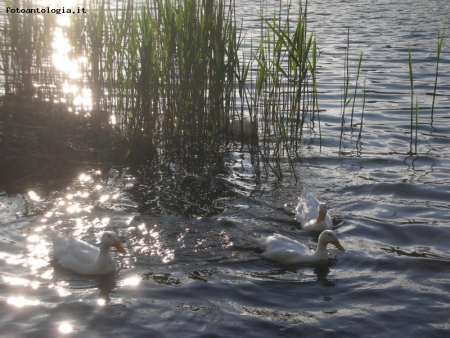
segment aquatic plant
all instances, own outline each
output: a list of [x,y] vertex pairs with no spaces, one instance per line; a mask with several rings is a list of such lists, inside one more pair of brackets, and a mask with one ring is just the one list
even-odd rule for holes
[[306,12],[306,7],[304,12],[300,9],[296,25],[292,26],[289,11],[284,22],[281,17],[276,15],[266,19],[262,13],[261,18],[261,31],[258,45],[252,53],[251,62],[257,65],[254,77],[254,84],[245,87],[245,95],[250,115],[261,121],[260,138],[262,146],[261,153],[266,162],[271,161],[278,176],[282,178],[282,172],[280,167],[281,157],[285,156],[293,167],[292,156],[299,148],[305,122],[308,116],[312,128],[314,121],[314,115],[319,113],[317,98],[317,84],[315,76],[315,69],[317,64],[318,52],[314,34],[307,35]]
[[442,33],[438,31],[437,48],[436,63],[435,80],[434,84],[433,97],[431,111],[431,123],[433,123],[434,110],[437,86],[438,77],[439,69],[439,65],[440,57],[442,49],[445,32],[445,26],[442,30]]
[[[360,56],[358,62],[357,70],[357,74],[355,82],[355,85],[353,97],[353,101],[351,115],[351,120],[350,124],[352,128],[353,126],[353,119],[354,115],[355,105],[356,100],[355,100],[357,92],[360,74],[362,60],[363,56],[363,52],[361,50]],[[364,106],[364,103],[363,104]]]
[[[354,124],[353,124],[355,109],[357,95],[360,78],[361,68],[363,56],[363,52],[361,51],[358,61],[356,71],[356,77],[354,87],[353,96],[349,98],[350,84],[349,55],[350,46],[349,42],[350,38],[348,29],[347,34],[347,43],[345,55],[344,68],[344,75],[343,77],[344,81],[343,92],[341,102],[341,128],[339,146],[339,153],[342,153],[342,148],[344,131],[345,123],[345,112],[347,107],[352,103],[351,110],[350,127],[353,134],[353,130]],[[356,143],[357,153],[360,153],[361,147],[361,139],[363,122],[364,112],[366,100],[366,78],[364,81],[362,109],[361,112],[361,120],[360,127]]]
[[[54,21],[45,21],[56,16],[20,15],[8,15],[2,31],[1,60],[6,93],[24,93],[28,101],[35,99],[63,101],[69,107],[87,117],[86,122],[94,137],[100,138],[106,131],[113,130],[124,136],[115,142],[115,151],[122,152],[114,158],[150,160],[158,153],[158,161],[183,163],[187,171],[205,171],[212,175],[223,168],[223,157],[230,142],[240,128],[241,143],[248,142],[256,164],[259,156],[280,179],[282,175],[281,161],[285,155],[293,168],[292,157],[301,145],[305,122],[313,131],[316,115],[319,122],[319,135],[321,136],[316,70],[319,54],[314,35],[307,33],[307,0],[304,9],[300,6],[297,23],[293,25],[292,14],[280,12],[267,17],[261,13],[261,34],[258,42],[245,57],[241,47],[246,35],[236,25],[233,0],[174,0],[142,1],[137,12],[133,1],[119,2],[88,0],[82,6],[89,9],[86,15],[70,15],[70,25],[57,28]],[[87,60],[80,70],[82,75],[71,83],[81,88],[90,89],[92,103],[90,109],[75,107],[74,97],[64,96],[62,86],[69,76],[52,65],[52,33],[55,29],[70,41],[71,49],[68,54],[75,59],[83,56]],[[8,0],[12,7],[30,7],[30,1]],[[244,138],[245,122],[249,120],[250,134],[261,137]]]
[[[118,127],[126,134],[131,143],[144,139],[155,145],[166,160],[179,160],[189,163],[202,163],[209,169],[216,161],[216,154],[220,152],[221,144],[219,140],[224,118],[233,107],[235,54],[237,30],[232,20],[233,7],[221,0],[217,3],[212,0],[201,1],[187,0],[179,1],[161,0],[157,2],[145,1],[139,11],[133,11],[133,1],[125,2],[118,8],[107,10],[100,4],[85,21],[86,48],[91,66],[90,79],[94,103],[94,114],[112,110]],[[132,154],[136,149],[129,149],[126,154]]]
[[[30,103],[35,93],[35,86],[48,85],[42,81],[45,77],[48,81],[52,78],[48,72],[48,65],[50,58],[51,42],[49,33],[55,26],[54,16],[46,16],[42,17],[35,15],[10,14],[5,16],[5,20],[1,28],[2,34],[1,54],[0,58],[1,69],[4,79],[4,89],[5,95],[16,94],[20,96],[24,102]],[[26,0],[6,0],[5,6],[15,8],[28,8]]]
[[[362,147],[362,143],[361,139],[362,131],[363,126],[364,114],[366,99],[366,77],[364,78],[363,95],[363,99],[361,112],[361,116],[360,127],[356,144],[358,154],[361,154]],[[361,56],[362,58],[362,54],[361,52]]]

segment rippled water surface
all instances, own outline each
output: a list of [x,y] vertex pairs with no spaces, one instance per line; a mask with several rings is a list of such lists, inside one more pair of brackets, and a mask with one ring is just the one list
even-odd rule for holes
[[[449,24],[450,1],[309,1],[309,27],[315,31],[322,52],[318,66],[321,115],[321,148],[317,131],[310,134],[295,165],[299,181],[286,175],[281,183],[274,180],[255,182],[248,153],[237,153],[230,159],[229,176],[210,182],[195,178],[186,184],[189,189],[227,189],[227,194],[219,194],[211,216],[184,217],[173,214],[153,215],[134,199],[137,180],[131,175],[112,170],[107,173],[92,171],[79,175],[69,186],[50,192],[43,186],[30,187],[26,195],[0,195],[0,314],[0,332],[2,336],[21,337],[77,336],[82,337],[300,337],[304,336],[387,337],[447,337],[450,332],[450,255],[448,241],[450,237],[450,114],[450,79],[448,38],[444,43],[437,89],[436,108],[431,119],[431,104],[434,87],[437,30]],[[330,205],[330,213],[343,219],[335,229],[346,252],[330,249],[334,260],[328,266],[283,266],[261,259],[249,236],[269,235],[275,232],[295,238],[314,247],[316,238],[300,230],[292,215],[303,185]],[[115,255],[120,266],[116,274],[101,278],[81,276],[56,266],[51,259],[50,227],[97,244],[101,231],[115,229],[128,252],[127,256]],[[362,96],[356,106],[353,129],[347,114],[341,141],[341,105],[347,26],[350,30],[350,74],[355,77],[357,60],[363,51],[362,73],[366,80],[367,93],[361,145],[356,142],[360,126]],[[408,73],[408,47],[411,47],[419,112],[417,155],[410,156],[410,91]],[[237,3],[237,13],[248,27],[258,29],[256,14],[260,11],[259,1]],[[160,192],[147,200],[158,205]],[[269,3],[278,9],[280,2]],[[211,207],[198,204],[197,209]]]

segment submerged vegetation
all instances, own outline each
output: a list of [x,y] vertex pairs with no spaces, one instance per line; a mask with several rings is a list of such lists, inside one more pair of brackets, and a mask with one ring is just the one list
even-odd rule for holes
[[[0,143],[0,156],[13,165],[2,171],[3,184],[10,181],[6,172],[15,172],[14,167],[23,165],[20,178],[44,174],[51,176],[48,168],[56,168],[56,162],[117,164],[125,162],[135,167],[141,164],[170,165],[186,175],[197,174],[212,178],[223,173],[228,154],[235,145],[247,145],[257,177],[261,172],[260,163],[281,179],[285,171],[284,160],[295,176],[293,159],[298,154],[306,129],[315,134],[318,130],[320,147],[322,133],[318,95],[317,66],[320,53],[314,34],[307,31],[307,1],[299,1],[299,12],[293,13],[280,9],[278,14],[266,13],[261,3],[260,34],[247,36],[236,20],[234,0],[144,0],[136,9],[134,0],[116,1],[85,0],[82,5],[87,14],[65,16],[7,14],[0,30],[0,64],[2,101],[0,107],[0,116],[3,126]],[[352,137],[359,109],[360,119],[356,140],[357,156],[361,155],[364,113],[366,102],[366,75],[362,81],[362,51],[357,63],[355,83],[352,88],[349,64],[350,42],[348,33],[343,86],[339,154],[344,155],[343,135],[347,129],[346,110],[351,107],[350,125]],[[411,133],[410,154],[417,151],[419,108],[411,106]],[[433,119],[439,61],[444,34],[439,34],[435,86],[431,114]],[[32,0],[6,0],[7,7],[32,8]],[[412,106],[413,102],[413,71],[410,51],[409,57]],[[26,114],[32,116],[33,126],[26,122]],[[51,136],[55,142],[38,143]],[[67,117],[61,112],[64,108],[71,113]]]

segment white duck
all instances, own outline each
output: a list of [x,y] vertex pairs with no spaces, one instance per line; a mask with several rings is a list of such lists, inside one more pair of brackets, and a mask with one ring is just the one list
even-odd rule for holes
[[335,232],[331,230],[326,230],[321,233],[318,239],[318,245],[315,251],[313,251],[306,245],[282,235],[277,234],[267,237],[256,238],[254,239],[259,248],[263,251],[261,255],[266,258],[284,264],[315,263],[328,261],[329,256],[326,247],[330,243],[337,247],[340,251],[345,251],[345,250],[340,243]]
[[330,216],[327,212],[328,210],[326,204],[321,202],[314,197],[308,189],[304,187],[300,196],[298,205],[295,210],[296,214],[295,218],[300,222],[303,230],[310,231],[320,231],[328,230],[332,229],[333,222]]
[[109,253],[112,245],[120,252],[126,254],[125,250],[119,242],[116,233],[109,231],[104,232],[101,239],[100,248],[94,246],[88,243],[75,238],[71,236],[67,237],[61,235],[53,231],[52,233],[54,259],[63,267],[84,275],[99,275],[106,274],[115,270],[115,264]]

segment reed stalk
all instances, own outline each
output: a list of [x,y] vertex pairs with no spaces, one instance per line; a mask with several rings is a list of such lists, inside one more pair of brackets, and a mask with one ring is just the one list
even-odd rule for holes
[[312,115],[314,121],[315,113],[317,112],[318,123],[319,135],[319,147],[321,150],[322,142],[321,133],[320,112],[319,101],[317,97],[318,90],[317,86],[316,67],[317,69],[318,58],[319,54],[317,44],[315,39],[313,40],[311,57],[308,65],[312,80],[313,95],[312,96]]
[[356,101],[356,97],[358,86],[360,74],[362,60],[363,56],[363,52],[361,50],[360,56],[358,62],[357,70],[357,74],[355,83],[355,87],[354,91],[352,108],[351,115],[351,120],[350,124],[353,129],[353,120],[355,105]]
[[[46,66],[51,60],[51,44],[49,31],[54,27],[55,21],[50,18],[33,15],[10,14],[6,15],[3,23],[2,32],[1,64],[5,83],[4,82],[5,95],[16,94],[20,97],[22,102],[30,104],[36,93],[35,84],[41,85],[40,77],[45,72]],[[25,0],[6,0],[5,6],[13,8],[30,8],[30,2]]]
[[445,26],[442,30],[442,34],[439,30],[438,32],[437,47],[436,64],[435,79],[434,85],[433,96],[431,111],[431,124],[433,124],[434,111],[436,94],[438,77],[439,69],[439,65],[440,57],[442,49],[445,32]]
[[[275,17],[271,20],[264,20],[270,32],[273,36],[273,56],[266,61],[263,51],[266,47],[270,51],[271,41],[268,34],[265,40],[267,46],[260,46],[259,51],[255,58],[260,66],[257,83],[258,96],[262,92],[262,84],[265,84],[264,91],[266,93],[264,111],[270,111],[263,116],[270,117],[274,128],[270,129],[272,136],[280,139],[287,148],[293,145],[295,150],[298,140],[302,135],[302,128],[309,111],[306,107],[309,101],[309,94],[314,91],[315,69],[317,62],[317,51],[313,33],[307,38],[305,13],[301,13],[292,34],[288,19],[284,24],[277,21]],[[312,52],[315,59],[311,62],[310,57]],[[313,77],[313,86],[308,82]],[[269,124],[267,119],[264,119],[265,125]],[[262,81],[263,77],[267,82]]]
[[366,99],[366,77],[364,78],[363,95],[363,100],[361,114],[361,119],[359,131],[357,141],[358,154],[362,153],[361,152],[362,146],[362,140],[361,142],[363,124],[365,107]]

